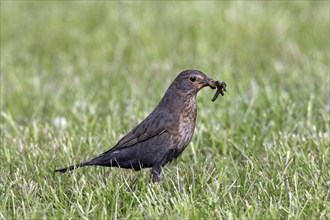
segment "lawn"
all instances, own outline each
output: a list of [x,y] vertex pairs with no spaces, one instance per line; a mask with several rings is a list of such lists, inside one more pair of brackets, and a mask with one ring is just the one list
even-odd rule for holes
[[[241,1],[205,2],[163,2],[15,1],[1,1],[1,116],[0,183],[0,219],[222,219],[330,219],[330,134],[329,1],[297,1],[245,2]],[[94,157],[107,150],[150,113],[160,100],[169,85],[179,72],[186,69],[198,69],[215,79],[227,82],[228,92],[215,102],[210,102],[215,91],[205,87],[198,95],[198,115],[196,128],[192,142],[178,159],[165,167],[161,185],[151,184],[149,169],[138,172],[113,168],[88,167],[66,174],[53,173],[54,169]]]

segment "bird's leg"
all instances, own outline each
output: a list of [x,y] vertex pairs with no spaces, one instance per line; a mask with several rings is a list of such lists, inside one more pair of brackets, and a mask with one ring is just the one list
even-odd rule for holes
[[161,180],[161,176],[160,176],[162,169],[162,167],[160,166],[157,166],[153,167],[151,171],[152,179],[154,183],[159,184]]

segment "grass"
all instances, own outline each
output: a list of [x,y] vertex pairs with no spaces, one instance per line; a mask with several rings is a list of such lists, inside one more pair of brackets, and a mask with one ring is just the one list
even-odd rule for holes
[[[330,180],[329,125],[330,121],[329,74],[329,1],[271,2],[109,2],[1,1],[1,139],[0,162],[0,219],[101,219],[215,219],[330,219]],[[192,142],[179,159],[166,167],[161,186],[151,184],[149,171],[135,172],[127,170],[100,168],[83,168],[69,174],[55,174],[51,170],[93,157],[113,146],[119,138],[141,121],[157,104],[170,83],[181,70],[194,68],[201,70],[211,77],[228,83],[228,93],[212,104],[213,90],[205,89],[199,93],[197,126]]]

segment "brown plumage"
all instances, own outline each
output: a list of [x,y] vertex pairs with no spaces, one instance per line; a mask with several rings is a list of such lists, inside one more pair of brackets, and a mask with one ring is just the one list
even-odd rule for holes
[[144,168],[152,168],[151,173],[154,182],[160,183],[160,174],[163,166],[179,156],[187,146],[192,138],[195,126],[197,112],[196,105],[196,96],[199,90],[206,86],[210,86],[212,89],[219,88],[215,96],[221,93],[222,95],[226,85],[207,77],[205,74],[197,70],[187,70],[180,73],[168,88],[164,96],[158,105],[151,114],[120,140],[114,147],[93,159],[74,165],[65,168],[54,170],[57,172],[65,172],[80,167],[93,165],[125,168],[137,170]]

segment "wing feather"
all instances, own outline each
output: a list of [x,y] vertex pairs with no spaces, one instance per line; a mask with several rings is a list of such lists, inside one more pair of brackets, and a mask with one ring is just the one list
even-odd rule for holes
[[161,134],[165,132],[166,131],[165,126],[166,122],[169,118],[167,114],[161,113],[163,114],[151,114],[130,132],[121,139],[118,142],[111,150],[111,151],[122,147],[128,147],[138,143],[143,142],[153,137]]

